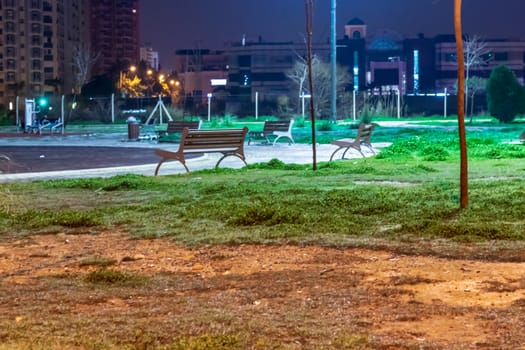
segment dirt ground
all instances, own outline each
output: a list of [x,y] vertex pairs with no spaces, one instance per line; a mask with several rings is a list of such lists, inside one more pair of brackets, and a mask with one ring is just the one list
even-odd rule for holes
[[[137,328],[153,336],[159,344],[179,335],[243,333],[248,335],[250,348],[290,348],[467,349],[525,349],[525,263],[508,263],[445,259],[425,256],[400,256],[389,252],[358,249],[337,249],[314,246],[264,246],[258,245],[210,246],[191,249],[176,245],[168,239],[136,240],[122,233],[108,233],[98,235],[40,235],[17,240],[9,239],[0,242],[0,343],[16,343],[31,335],[68,343],[68,336],[87,334],[92,338],[112,342],[136,341]],[[149,287],[125,288],[107,288],[87,286],[78,279],[97,267],[81,263],[95,256],[115,260],[110,269],[129,271],[152,278]],[[352,347],[357,335],[365,338],[364,345]]]

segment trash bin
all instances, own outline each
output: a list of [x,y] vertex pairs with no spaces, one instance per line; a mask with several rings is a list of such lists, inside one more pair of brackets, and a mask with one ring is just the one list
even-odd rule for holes
[[127,121],[128,123],[128,140],[138,140],[140,135],[140,126],[135,117],[129,117]]

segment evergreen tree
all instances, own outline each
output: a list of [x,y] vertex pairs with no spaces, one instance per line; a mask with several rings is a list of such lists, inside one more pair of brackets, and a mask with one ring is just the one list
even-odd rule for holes
[[517,115],[525,112],[525,88],[519,84],[514,73],[504,65],[496,67],[492,72],[487,83],[487,100],[489,112],[490,114],[501,122],[504,123],[512,122]]

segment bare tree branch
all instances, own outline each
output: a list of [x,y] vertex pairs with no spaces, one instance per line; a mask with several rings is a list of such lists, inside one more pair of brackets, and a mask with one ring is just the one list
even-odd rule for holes
[[93,67],[98,60],[100,56],[100,52],[96,53],[92,53],[89,46],[79,45],[73,46],[73,60],[72,64],[75,69],[74,85],[74,89],[76,94],[80,93],[81,88],[88,82],[91,76],[91,71]]

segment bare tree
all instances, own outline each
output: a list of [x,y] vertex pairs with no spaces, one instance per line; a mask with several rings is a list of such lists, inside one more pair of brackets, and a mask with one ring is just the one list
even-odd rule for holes
[[[322,61],[316,55],[312,55],[311,63],[312,71],[311,71],[313,83],[313,94],[316,97],[314,105],[315,111],[321,115],[329,113],[330,107],[330,101],[331,93],[330,89],[331,79],[331,68],[330,64]],[[298,97],[301,98],[301,94],[310,91],[304,86],[308,75],[308,66],[306,61],[301,58],[296,63],[292,69],[287,74],[288,78],[292,80],[298,90]],[[340,67],[337,69],[336,82],[337,96],[342,96],[346,86],[350,80],[350,76],[346,69]],[[312,96],[312,91],[309,92]]]
[[454,22],[456,46],[458,61],[458,93],[457,97],[458,111],[458,125],[460,149],[460,208],[464,209],[468,207],[468,169],[467,150],[465,126],[464,115],[465,117],[465,105],[464,101],[465,95],[465,61],[463,44],[461,12],[462,4],[462,0],[454,0]]
[[72,64],[75,69],[74,84],[74,90],[75,94],[79,94],[83,86],[88,82],[91,77],[91,72],[93,67],[96,63],[100,57],[100,53],[93,53],[89,46],[79,45],[73,46],[73,60]]
[[472,123],[474,112],[475,96],[478,92],[486,89],[487,79],[479,77],[473,76],[467,80],[465,85],[466,95],[468,93],[467,98],[470,98],[470,123]]
[[[464,54],[465,76],[465,93],[466,97],[465,104],[465,110],[468,115],[469,95],[469,90],[470,86],[469,82],[471,69],[478,67],[486,63],[485,55],[489,52],[486,42],[482,40],[479,36],[475,35],[471,36],[467,36],[463,43],[464,43]],[[473,103],[473,100],[470,101]]]
[[308,76],[308,66],[306,60],[302,56],[298,55],[298,61],[294,65],[291,70],[287,72],[287,77],[292,80],[292,81],[297,87],[297,106],[299,107],[302,96],[306,91],[305,84],[307,80]]

